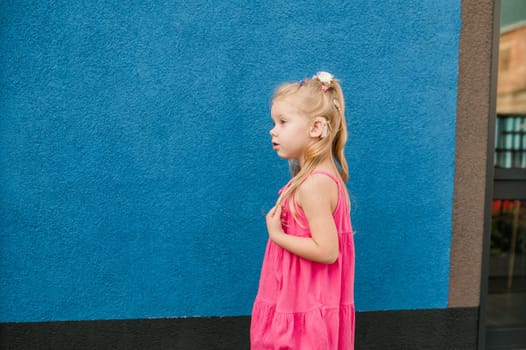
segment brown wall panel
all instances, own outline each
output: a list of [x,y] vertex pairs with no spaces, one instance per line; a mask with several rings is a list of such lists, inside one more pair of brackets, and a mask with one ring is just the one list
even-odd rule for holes
[[[462,27],[460,41],[457,116],[456,152],[453,217],[453,235],[452,239],[449,296],[449,307],[471,307],[480,305],[481,270],[483,259],[483,246],[484,242],[486,193],[487,186],[492,186],[492,175],[487,162],[493,160],[493,154],[488,160],[488,142],[493,142],[491,126],[495,95],[493,77],[494,45],[498,45],[495,39],[493,28],[498,17],[494,15],[495,8],[493,0],[462,0]],[[496,6],[500,6],[500,1],[496,1]]]

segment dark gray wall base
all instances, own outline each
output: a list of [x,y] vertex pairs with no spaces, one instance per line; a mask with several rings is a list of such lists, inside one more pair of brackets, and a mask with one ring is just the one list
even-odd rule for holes
[[410,350],[433,349],[442,350],[451,349],[458,350],[477,349],[479,307],[475,308],[457,308],[422,310],[385,311],[360,313],[357,318],[357,343],[356,349],[380,349],[384,350],[399,349]]
[[[191,350],[214,349],[249,349],[249,337],[250,317],[214,317],[210,318],[192,318],[92,321],[25,323],[0,323],[0,349],[163,349],[187,349]],[[478,308],[361,312],[357,313],[356,349],[451,349],[460,350],[477,348]]]
[[0,349],[51,349],[55,350],[62,349],[89,350],[100,349],[147,350],[188,349],[192,350],[211,349],[248,349],[250,317],[214,317],[212,318],[182,318],[98,321],[52,322],[36,323],[6,323],[0,324]]

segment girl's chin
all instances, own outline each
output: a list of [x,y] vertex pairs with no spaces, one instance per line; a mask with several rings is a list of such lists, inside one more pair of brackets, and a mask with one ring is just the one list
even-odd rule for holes
[[277,152],[278,157],[282,159],[291,160],[289,161],[296,160],[297,160],[297,158],[282,154],[278,153]]
[[287,154],[287,153],[280,150],[276,150],[276,154],[277,154],[279,158],[283,159],[292,160],[296,160],[297,162],[298,157],[295,157],[290,154]]
[[279,149],[276,153],[278,156],[279,157],[283,159],[291,159],[291,157],[290,157],[286,154],[282,152],[280,152]]

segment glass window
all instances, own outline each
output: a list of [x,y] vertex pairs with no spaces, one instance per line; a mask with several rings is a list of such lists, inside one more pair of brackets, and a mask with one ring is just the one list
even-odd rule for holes
[[526,325],[526,200],[493,200],[489,279],[488,283],[487,326],[492,327],[513,327]]
[[498,115],[497,118],[496,129],[495,166],[501,168],[526,168],[526,115]]

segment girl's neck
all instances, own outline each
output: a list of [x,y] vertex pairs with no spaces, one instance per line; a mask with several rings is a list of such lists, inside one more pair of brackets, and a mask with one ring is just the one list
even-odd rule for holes
[[[312,170],[324,170],[334,174],[339,174],[339,171],[334,160],[333,160],[332,156],[328,156],[325,158],[316,165]],[[303,169],[304,163],[303,159],[299,159],[298,158],[297,163],[301,169],[302,167]]]

